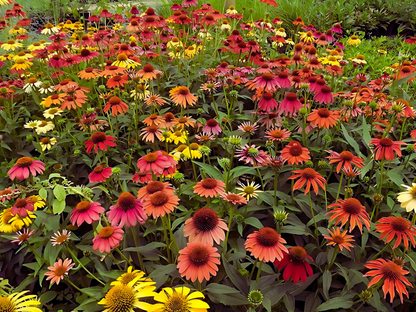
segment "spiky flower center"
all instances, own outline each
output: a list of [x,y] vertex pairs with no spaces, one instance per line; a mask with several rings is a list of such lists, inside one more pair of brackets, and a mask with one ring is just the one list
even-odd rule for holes
[[117,203],[121,209],[122,209],[125,211],[129,210],[135,207],[137,203],[136,197],[132,194],[128,192],[123,192],[119,197]]
[[91,135],[91,141],[95,144],[101,143],[105,141],[107,137],[105,133],[101,132],[96,132]]
[[218,184],[216,179],[212,178],[207,178],[201,181],[201,185],[206,189],[214,189]]
[[151,153],[147,154],[144,158],[147,163],[152,163],[157,162],[155,161],[159,158],[158,157],[156,153]]
[[218,225],[218,221],[219,219],[216,212],[208,207],[205,207],[200,209],[196,212],[195,213],[192,218],[194,226],[196,227],[198,231],[204,232],[208,232],[212,230]]
[[380,145],[384,147],[389,147],[393,145],[393,141],[392,140],[387,138],[384,138],[380,140]]
[[303,247],[297,246],[290,248],[289,251],[290,258],[292,261],[300,263],[304,262],[305,258],[306,258],[307,254],[306,250]]
[[257,240],[260,245],[267,247],[272,247],[276,245],[279,241],[280,236],[274,229],[267,227],[263,227],[258,231],[257,236]]
[[347,213],[353,215],[358,215],[362,210],[362,206],[360,202],[356,199],[354,198],[350,198],[345,200],[342,206],[343,210]]
[[114,232],[114,230],[111,226],[107,226],[103,228],[99,231],[98,235],[102,238],[108,238],[112,236]]
[[16,161],[16,165],[20,168],[30,167],[33,163],[33,159],[30,157],[21,157]]
[[150,196],[149,200],[152,205],[158,207],[165,205],[169,201],[169,197],[166,193],[162,191],[158,191]]
[[200,245],[196,245],[191,251],[189,255],[189,259],[192,264],[199,267],[204,265],[208,262],[209,258],[209,250],[205,247]]
[[80,212],[84,212],[88,210],[89,210],[90,206],[90,202],[88,201],[82,201],[76,205],[76,210]]
[[401,217],[396,217],[391,221],[391,225],[394,230],[398,232],[405,232],[408,230],[409,230],[411,224],[410,221],[407,220]]
[[126,285],[117,285],[110,289],[105,297],[106,301],[106,305],[107,311],[118,312],[126,312],[133,311],[134,307],[135,300],[136,302],[135,293],[132,288]]
[[330,111],[326,108],[322,108],[318,110],[318,115],[322,118],[328,118],[330,115]]

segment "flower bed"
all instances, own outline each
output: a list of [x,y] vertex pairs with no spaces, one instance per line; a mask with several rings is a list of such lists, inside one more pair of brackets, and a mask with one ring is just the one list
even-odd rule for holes
[[[388,311],[410,308],[414,300],[416,199],[413,98],[416,70],[413,58],[415,38],[371,41],[358,34],[343,37],[346,31],[339,22],[330,29],[318,30],[298,17],[288,28],[277,16],[256,21],[245,20],[232,6],[223,13],[191,0],[172,6],[170,16],[160,16],[151,7],[142,13],[134,6],[122,13],[100,8],[84,22],[43,25],[36,42],[27,32],[31,22],[21,5],[8,0],[1,2],[4,15],[0,25],[9,38],[1,44],[0,120],[1,178],[0,203],[1,260],[0,311],[106,311],[115,312],[150,311]],[[277,5],[274,0],[261,0],[261,5]]]

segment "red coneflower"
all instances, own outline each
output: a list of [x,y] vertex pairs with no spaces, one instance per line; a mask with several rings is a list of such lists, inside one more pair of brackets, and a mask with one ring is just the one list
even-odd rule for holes
[[35,209],[33,200],[20,198],[18,199],[17,199],[15,204],[13,205],[11,209],[11,213],[14,215],[18,214],[19,216],[23,218],[28,216],[28,211],[33,212]]
[[179,251],[178,263],[177,267],[181,276],[194,282],[198,279],[199,282],[202,283],[204,279],[209,281],[211,275],[216,276],[218,270],[218,266],[221,263],[219,259],[220,255],[217,251],[217,248],[210,246],[210,245],[198,242],[189,242],[185,248]]
[[283,157],[288,163],[289,164],[301,164],[311,159],[309,155],[309,150],[301,145],[299,142],[295,141],[291,141],[281,152],[281,157]]
[[107,148],[108,146],[113,147],[117,144],[113,142],[117,140],[115,138],[111,136],[107,136],[104,132],[99,131],[92,134],[89,140],[85,141],[85,147],[88,154],[90,153],[93,148],[94,148],[95,153],[98,153],[98,149],[107,151],[108,149]]
[[31,174],[32,174],[34,178],[37,174],[41,174],[45,171],[45,166],[43,162],[38,160],[33,160],[33,158],[29,157],[20,157],[16,162],[14,166],[9,170],[7,174],[8,174],[10,179],[13,180],[16,178],[19,180],[23,180],[28,178]]
[[241,159],[238,160],[243,161],[247,164],[255,165],[257,166],[266,165],[269,159],[270,155],[266,152],[261,150],[257,147],[254,145],[249,146],[247,143],[246,145],[236,150],[235,158],[236,157]]
[[162,153],[162,151],[155,151],[157,152],[153,152],[141,157],[137,162],[137,166],[139,170],[144,172],[153,173],[157,175],[161,175],[165,169],[176,165],[176,163],[172,165],[172,162],[167,156]]
[[296,93],[286,93],[285,98],[285,99],[281,101],[279,106],[278,113],[281,114],[292,116],[293,114],[301,109],[303,105],[298,99]]
[[245,243],[245,247],[247,251],[250,251],[252,256],[261,261],[266,262],[278,260],[282,260],[284,256],[283,252],[284,253],[288,253],[287,248],[282,244],[287,242],[277,233],[277,231],[269,227],[264,227],[249,235]]
[[184,236],[189,238],[189,242],[199,242],[204,243],[212,246],[214,241],[218,244],[225,239],[225,235],[224,231],[228,231],[228,228],[226,224],[222,219],[218,218],[217,214],[214,210],[207,207],[197,209],[192,218],[186,220],[184,228]]
[[225,190],[225,183],[219,180],[217,180],[213,178],[206,178],[197,183],[194,187],[194,193],[198,194],[199,196],[206,197],[213,197],[211,198],[217,197],[220,193],[220,195],[224,194]]
[[107,226],[102,228],[94,238],[93,241],[93,249],[98,250],[103,253],[103,252],[110,253],[112,249],[118,247],[120,242],[123,238],[124,231],[120,227],[114,226]]
[[259,109],[263,111],[269,112],[277,108],[278,104],[276,100],[274,99],[273,94],[273,93],[266,92],[264,93],[263,93],[261,98],[259,102]]
[[302,18],[301,17],[297,17],[295,21],[293,21],[293,25],[300,25],[304,26],[305,25]]
[[200,21],[201,24],[210,25],[215,25],[219,23],[217,22],[212,14],[208,14],[204,16]]
[[392,261],[388,260],[380,259],[370,261],[364,266],[371,270],[364,275],[365,277],[371,276],[375,276],[370,282],[367,287],[369,288],[374,285],[378,283],[379,281],[384,280],[383,285],[383,290],[386,300],[387,293],[391,294],[390,295],[390,302],[393,303],[394,298],[396,289],[400,297],[402,304],[403,302],[403,293],[409,298],[405,285],[412,287],[412,284],[403,276],[408,274],[410,272],[403,269],[398,265]]
[[147,172],[140,171],[136,173],[135,173],[132,178],[132,181],[136,183],[140,182],[143,183],[147,183],[151,181],[152,181],[152,174]]
[[143,203],[132,194],[128,192],[122,192],[119,197],[116,204],[110,207],[110,211],[107,212],[108,219],[112,226],[119,225],[117,226],[122,227],[125,225],[128,227],[132,226],[136,226],[138,220],[141,225],[147,220],[147,216],[143,210]]
[[401,217],[384,217],[380,219],[376,225],[377,232],[381,232],[380,239],[386,238],[386,244],[396,238],[396,242],[393,247],[394,250],[399,246],[402,240],[404,244],[406,251],[409,247],[409,239],[411,242],[414,248],[416,243],[415,241],[416,231],[409,220],[407,220]]
[[177,207],[179,202],[179,198],[171,192],[158,191],[146,197],[144,204],[143,209],[148,216],[153,216],[153,218],[162,217],[171,212]]
[[111,108],[113,117],[114,116],[117,116],[115,115],[126,113],[129,108],[130,107],[119,98],[120,97],[112,96],[107,103],[104,108],[104,112],[107,113],[110,109]]
[[297,174],[288,178],[289,179],[293,179],[300,178],[293,186],[293,190],[299,189],[303,187],[306,182],[305,194],[306,194],[310,191],[311,185],[313,188],[315,193],[318,194],[319,190],[318,184],[323,190],[325,189],[325,185],[327,182],[320,174],[313,169],[311,168],[304,168],[306,169],[293,171],[291,172]]
[[314,99],[316,101],[323,104],[328,104],[333,103],[333,96],[331,92],[331,88],[327,86],[322,86],[320,90],[315,94]]
[[106,86],[109,88],[121,88],[125,85],[124,84],[128,82],[128,78],[127,74],[122,75],[124,76],[117,75],[113,76],[107,81]]
[[87,224],[91,224],[96,221],[100,220],[100,214],[104,213],[105,209],[101,205],[101,204],[97,202],[82,201],[77,204],[75,208],[71,212],[70,217],[70,221],[73,226],[77,225],[78,227],[82,225],[85,221]]
[[306,120],[311,122],[311,124],[316,125],[320,128],[324,128],[327,129],[331,128],[336,125],[340,117],[340,111],[336,110],[331,111],[326,108],[321,108],[317,110],[313,110],[308,116]]
[[108,167],[106,167],[106,168],[100,165],[98,167],[97,165],[89,175],[89,179],[90,183],[100,182],[104,182],[111,176],[112,172],[112,168]]
[[350,152],[348,151],[344,151],[339,154],[337,152],[330,150],[329,152],[330,154],[331,155],[325,158],[330,159],[329,164],[338,163],[336,170],[337,173],[339,173],[341,169],[349,171],[352,171],[352,164],[356,165],[357,167],[362,168],[364,167],[364,161],[362,158],[355,156]]
[[273,5],[273,6],[277,7],[277,2],[274,0],[260,0],[260,2],[265,3],[269,5]]
[[198,98],[198,97],[192,94],[189,89],[185,86],[179,86],[174,88],[169,91],[170,97],[171,99],[175,104],[180,105],[184,108],[188,107],[186,105],[193,106],[196,102]]
[[333,231],[329,230],[328,229],[329,235],[323,235],[325,239],[326,239],[330,242],[326,245],[329,246],[338,246],[341,251],[345,248],[350,251],[352,246],[351,242],[355,241],[352,239],[354,235],[347,235],[347,230],[346,230],[342,233],[341,234],[340,228],[333,228]]
[[353,198],[349,198],[345,200],[340,199],[335,203],[328,206],[328,208],[337,208],[329,212],[325,215],[331,215],[329,220],[330,222],[334,220],[336,224],[341,223],[341,226],[343,226],[349,221],[350,225],[349,230],[350,233],[357,225],[362,233],[363,222],[369,230],[370,226],[369,214],[366,211],[364,206],[357,199]]
[[400,158],[401,156],[401,145],[406,145],[406,143],[402,141],[394,141],[388,138],[384,138],[380,139],[378,138],[374,138],[370,141],[370,145],[374,145],[375,146],[374,150],[374,154],[375,160],[394,160],[395,156],[395,152]]
[[298,283],[300,279],[305,284],[307,277],[313,275],[313,271],[311,265],[305,260],[308,258],[313,261],[312,257],[308,255],[306,251],[302,246],[296,246],[288,249],[288,253],[284,254],[283,259],[275,261],[274,264],[280,271],[285,267],[283,274],[283,279],[286,281],[292,277],[293,283]]

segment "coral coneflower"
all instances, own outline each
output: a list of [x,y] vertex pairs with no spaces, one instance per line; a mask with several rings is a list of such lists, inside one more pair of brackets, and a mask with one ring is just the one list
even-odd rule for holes
[[246,250],[250,251],[252,256],[261,261],[266,262],[278,260],[283,260],[284,253],[288,252],[287,248],[282,244],[287,242],[278,234],[276,230],[268,227],[264,227],[249,235],[245,243]]
[[291,141],[281,152],[281,157],[283,157],[288,163],[289,164],[301,164],[305,162],[310,160],[309,151],[308,149],[302,146],[299,142],[295,141]]
[[416,231],[414,227],[411,222],[407,220],[402,217],[395,217],[385,217],[378,220],[378,224],[376,226],[377,231],[381,233],[380,239],[386,238],[386,244],[396,238],[396,242],[393,247],[394,250],[399,246],[402,240],[404,244],[406,251],[409,247],[409,239],[411,242],[414,248],[416,243],[415,241]]
[[120,242],[123,238],[124,231],[120,227],[114,226],[107,226],[102,228],[94,238],[93,241],[93,249],[98,250],[103,253],[103,252],[110,253],[113,248],[118,247]]
[[351,171],[352,169],[352,164],[353,164],[359,168],[363,168],[364,166],[364,161],[362,158],[352,155],[354,154],[348,151],[344,151],[339,154],[333,150],[329,151],[330,155],[331,156],[325,157],[330,160],[329,164],[338,163],[336,170],[337,173],[339,173],[341,169],[346,169],[344,170]]
[[353,198],[349,198],[345,200],[340,199],[335,203],[328,206],[328,208],[337,208],[328,212],[326,215],[332,214],[329,220],[330,222],[334,220],[336,224],[341,223],[341,226],[343,226],[349,221],[350,226],[348,231],[351,232],[357,225],[362,233],[363,224],[368,228],[370,228],[370,222],[369,215],[366,211],[364,206],[357,199]]
[[121,88],[128,82],[128,78],[127,74],[126,74],[122,76],[118,75],[112,77],[107,81],[106,86],[109,88]]
[[85,145],[87,153],[89,154],[94,147],[95,154],[96,152],[97,154],[98,150],[98,149],[107,151],[108,149],[107,148],[108,146],[113,147],[117,144],[113,142],[117,140],[115,138],[111,136],[107,136],[104,132],[96,132],[91,135],[91,136],[89,140],[85,141]]
[[60,258],[57,262],[55,262],[53,266],[48,266],[48,271],[44,274],[47,276],[46,281],[51,280],[51,284],[52,286],[55,282],[58,286],[61,280],[63,280],[65,276],[68,276],[68,273],[70,269],[75,265],[73,264],[71,259],[65,259],[63,262]]
[[157,138],[159,141],[162,140],[163,136],[162,129],[160,128],[156,125],[152,125],[147,127],[146,127],[141,130],[142,138],[143,141],[148,142],[155,142],[155,138]]
[[13,189],[10,187],[0,191],[0,201],[4,203],[7,201],[5,200],[11,200],[11,199],[14,195],[19,193],[20,191],[17,189]]
[[158,70],[154,69],[153,65],[147,64],[143,66],[143,69],[139,70],[137,74],[141,79],[146,80],[153,80],[161,76],[162,74],[162,72]]
[[331,128],[336,125],[338,121],[340,116],[340,112],[337,110],[329,110],[326,108],[321,108],[317,110],[313,110],[308,116],[306,121],[310,121],[313,125],[317,125],[319,128],[323,128],[327,129]]
[[17,160],[15,165],[9,170],[7,174],[8,174],[10,179],[13,180],[16,178],[19,180],[23,180],[28,178],[31,173],[34,178],[37,174],[41,174],[45,171],[45,166],[43,162],[38,160],[33,160],[33,158],[29,157],[22,157]]
[[111,206],[109,211],[107,212],[107,216],[112,225],[113,226],[117,225],[122,228],[125,224],[128,227],[132,226],[136,226],[138,220],[142,224],[147,220],[147,216],[143,210],[143,203],[132,194],[128,192],[122,192],[119,197],[116,204]]
[[140,182],[143,183],[147,183],[151,181],[152,181],[152,174],[147,172],[142,171],[138,171],[140,172],[135,173],[132,178],[132,181],[136,183]]
[[410,272],[403,269],[398,265],[392,261],[388,260],[380,259],[370,261],[364,266],[371,270],[364,275],[365,277],[371,276],[375,276],[370,282],[367,287],[369,288],[374,285],[383,280],[383,290],[386,300],[387,293],[391,294],[390,295],[390,302],[393,303],[394,298],[396,289],[403,304],[403,293],[409,298],[405,285],[412,287],[412,284],[403,276],[408,274]]
[[112,168],[108,167],[106,167],[106,168],[100,165],[98,167],[97,165],[89,175],[89,179],[90,183],[101,182],[105,182],[112,174]]
[[266,138],[273,141],[281,141],[289,138],[290,136],[290,131],[289,131],[285,129],[275,128],[277,129],[272,129],[267,131],[265,137]]
[[159,191],[152,194],[147,197],[144,203],[143,209],[148,216],[153,216],[153,218],[162,217],[171,212],[178,206],[179,200],[177,196],[170,192]]
[[286,117],[287,115],[291,116],[296,112],[297,112],[301,109],[303,105],[298,99],[296,93],[286,93],[285,98],[285,99],[280,102],[278,112],[280,114],[284,114]]
[[185,248],[179,251],[178,264],[177,266],[182,277],[184,277],[189,280],[189,279],[194,283],[197,279],[201,284],[205,280],[209,281],[211,275],[216,276],[218,269],[218,265],[220,265],[219,255],[217,248],[213,247],[210,245],[199,242],[189,242]]
[[174,190],[172,186],[169,182],[151,181],[146,185],[140,189],[139,189],[137,197],[143,200],[143,201],[147,200],[149,196],[157,192],[161,192],[173,194]]
[[95,221],[100,220],[100,214],[104,213],[105,209],[101,205],[101,204],[97,202],[82,201],[77,204],[75,208],[71,211],[70,218],[70,222],[74,225],[81,226],[85,221],[87,224],[91,224]]
[[394,160],[395,156],[395,152],[400,158],[401,156],[401,145],[406,145],[406,143],[402,141],[394,141],[388,138],[384,138],[380,139],[378,138],[374,138],[370,141],[370,145],[374,145],[375,146],[374,150],[374,154],[375,160]]
[[184,109],[188,106],[193,106],[196,102],[198,98],[198,97],[192,94],[189,89],[185,86],[179,86],[174,88],[169,91],[170,97],[173,102],[178,105],[181,105]]
[[35,211],[34,203],[29,199],[24,199],[21,198],[17,199],[15,204],[13,205],[11,209],[11,213],[15,215],[18,214],[19,214],[20,217],[25,217],[28,215],[28,211],[32,212]]
[[347,235],[347,230],[341,233],[341,232],[340,228],[333,228],[332,233],[331,230],[328,230],[329,235],[323,235],[325,239],[326,239],[330,242],[326,245],[329,246],[338,246],[341,251],[345,248],[350,251],[353,246],[350,242],[354,242],[353,237],[353,235]]
[[221,195],[221,199],[233,204],[234,205],[243,204],[247,204],[247,200],[244,196],[237,194],[235,194],[230,192],[226,192]]
[[119,114],[124,114],[129,108],[130,107],[119,98],[119,97],[114,96],[109,99],[104,108],[104,112],[107,113],[110,109],[110,107],[112,111],[112,115],[115,116]]
[[299,189],[303,187],[306,182],[305,194],[307,194],[310,190],[311,186],[312,186],[315,193],[318,194],[319,190],[319,185],[323,190],[325,189],[325,185],[327,182],[318,172],[311,168],[304,168],[306,169],[291,171],[296,174],[295,175],[288,178],[289,179],[295,179],[300,178],[293,186],[293,190]]
[[184,236],[189,238],[189,242],[199,242],[204,243],[212,246],[214,241],[218,244],[225,239],[225,235],[224,231],[228,231],[228,228],[226,224],[222,219],[218,218],[217,214],[214,210],[207,207],[197,209],[192,218],[186,220],[184,228]]
[[213,197],[211,198],[217,197],[218,194],[222,195],[225,191],[225,183],[219,180],[217,180],[213,178],[206,178],[197,183],[194,187],[194,193],[198,194],[199,196],[206,197]]
[[145,172],[152,173],[159,175],[163,174],[163,171],[167,168],[174,166],[175,166],[176,161],[174,164],[169,158],[169,157],[163,154],[162,151],[156,151],[143,156],[138,160],[137,165],[138,169]]
[[313,261],[312,257],[308,255],[306,251],[303,247],[299,246],[288,248],[288,253],[284,254],[283,259],[275,261],[274,264],[281,271],[284,267],[283,275],[283,279],[287,282],[291,277],[294,283],[298,283],[300,279],[305,284],[307,277],[313,275],[313,271],[311,266],[306,259],[308,258]]

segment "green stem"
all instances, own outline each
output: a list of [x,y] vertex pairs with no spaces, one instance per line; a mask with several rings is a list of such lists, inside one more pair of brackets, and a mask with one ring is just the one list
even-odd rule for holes
[[96,298],[96,297],[89,295],[91,294],[86,293],[79,288],[71,281],[70,280],[67,276],[65,279],[66,282],[74,288],[81,293],[86,295],[96,300],[97,301],[101,300]]
[[70,248],[67,248],[67,250],[70,254],[74,260],[74,261],[78,262],[81,267],[93,278],[101,284],[105,286],[106,284],[100,280],[85,267],[82,263],[72,251]]
[[257,265],[258,261],[257,258],[254,263],[251,271],[249,277],[249,279],[250,281],[254,273],[254,271]]
[[336,201],[338,200],[340,193],[340,192],[342,185],[344,175],[344,171],[343,173],[342,171],[339,183],[338,191],[337,192]]
[[311,193],[309,190],[308,195],[309,203],[311,211],[312,216],[314,223],[315,229],[314,233],[315,232],[316,237],[318,237],[318,229],[314,213],[312,203],[311,197]]
[[[132,234],[135,245],[135,247],[139,247],[141,245],[139,245],[135,229],[135,227],[130,227]],[[140,269],[145,272],[144,267],[142,256],[139,251],[137,251],[137,255],[139,260]]]
[[231,231],[231,227],[233,216],[233,211],[234,213],[232,206],[229,210],[229,215],[228,230],[226,234],[226,236],[223,245],[223,254],[225,254],[227,250],[227,243],[230,231]]
[[263,264],[263,262],[260,262],[256,278],[256,283],[258,283],[259,278],[260,278],[262,266]]
[[337,244],[334,249],[334,250],[330,263],[328,265],[327,270],[329,271],[331,268],[335,260],[339,250],[339,246]]
[[118,252],[123,259],[124,261],[125,259],[126,263],[130,264],[131,261],[120,251],[118,247],[117,247],[113,249],[117,251],[115,252]]

